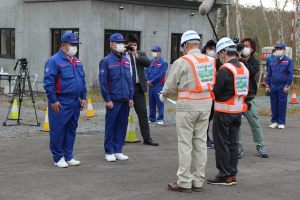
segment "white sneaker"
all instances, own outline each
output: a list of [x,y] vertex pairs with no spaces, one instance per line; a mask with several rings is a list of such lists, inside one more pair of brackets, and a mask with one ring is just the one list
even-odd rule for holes
[[269,125],[270,126],[268,127],[273,129],[278,127],[278,123],[272,123],[273,124]]
[[278,129],[284,129],[285,127],[285,125],[281,124],[279,126],[278,124]]
[[63,157],[56,163],[54,163],[54,165],[60,168],[68,168],[68,164],[66,162],[64,157]]
[[70,166],[76,166],[80,165],[81,162],[79,160],[75,160],[74,158],[69,161],[67,161],[67,164]]
[[156,124],[160,125],[164,125],[164,122],[161,120],[160,120],[156,122],[158,123]]
[[116,160],[116,158],[114,154],[106,154],[105,159],[109,162],[115,162]]
[[127,160],[130,158],[122,153],[115,153],[115,156],[117,160],[123,160],[121,161]]

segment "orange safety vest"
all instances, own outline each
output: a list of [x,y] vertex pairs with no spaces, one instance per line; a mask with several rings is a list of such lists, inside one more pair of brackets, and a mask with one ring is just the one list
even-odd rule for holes
[[229,70],[233,75],[234,79],[234,88],[235,94],[232,98],[225,102],[221,102],[215,101],[214,108],[214,110],[218,112],[229,113],[239,113],[247,111],[247,106],[244,102],[249,90],[249,72],[248,70],[243,63],[241,63],[241,67],[239,68],[230,63],[226,63],[220,68],[225,68]]
[[196,87],[195,89],[183,90],[178,90],[178,95],[177,99],[180,100],[184,99],[185,100],[199,100],[212,99],[213,95],[212,90],[215,83],[216,72],[216,68],[215,59],[207,56],[205,54],[203,58],[198,57],[193,54],[187,54],[187,55],[180,57],[190,63],[193,69],[193,73],[196,81]]

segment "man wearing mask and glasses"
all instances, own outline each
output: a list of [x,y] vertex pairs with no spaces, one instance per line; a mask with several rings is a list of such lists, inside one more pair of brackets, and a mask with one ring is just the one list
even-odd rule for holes
[[269,64],[266,82],[267,82],[265,91],[270,94],[272,117],[271,122],[273,123],[268,127],[273,128],[285,129],[286,117],[287,100],[288,92],[291,86],[293,79],[294,67],[293,62],[290,58],[285,55],[286,51],[286,46],[282,43],[275,47],[276,50],[275,54],[277,58],[272,60]]
[[129,108],[133,107],[133,96],[134,90],[130,70],[130,63],[127,58],[123,54],[125,51],[125,41],[122,34],[118,33],[110,35],[110,43],[111,53],[103,59],[101,61],[99,65],[99,76],[101,93],[106,103],[105,128],[105,135],[104,148],[106,153],[105,158],[108,162],[113,162],[117,160],[129,160],[128,156],[123,154],[123,146],[125,142],[126,133],[128,122]]
[[[260,125],[258,114],[256,108],[256,99],[255,99],[257,92],[256,74],[260,71],[259,61],[255,59],[254,54],[256,50],[256,44],[254,40],[250,38],[245,38],[240,41],[244,46],[240,53],[241,55],[240,61],[246,66],[249,71],[250,75],[249,82],[249,91],[245,101],[250,105],[247,111],[243,113],[247,120],[251,128],[253,138],[256,148],[258,156],[262,158],[268,158],[268,154],[265,147],[264,139],[262,129]],[[241,129],[239,131],[239,157],[241,160],[243,153],[243,147]]]
[[61,38],[62,43],[59,52],[52,56],[45,65],[44,80],[44,88],[47,94],[49,111],[50,137],[50,149],[53,155],[53,158],[56,166],[60,168],[65,168],[69,166],[73,166],[80,165],[80,161],[74,159],[73,150],[80,111],[86,106],[86,99],[87,91],[83,66],[79,59],[75,57],[77,50],[77,45],[79,44],[78,37],[73,33],[64,33]]

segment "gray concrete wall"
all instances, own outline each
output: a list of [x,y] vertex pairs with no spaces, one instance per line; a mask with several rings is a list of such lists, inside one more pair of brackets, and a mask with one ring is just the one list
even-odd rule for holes
[[[87,1],[28,3],[24,3],[20,0],[14,0],[10,1],[0,0],[1,4],[0,9],[0,27],[5,27],[16,28],[16,58],[27,57],[30,63],[29,65],[31,73],[36,72],[39,74],[39,82],[43,77],[43,69],[45,61],[50,57],[51,51],[51,28],[79,28],[80,39],[82,43],[80,46],[80,58],[85,67],[87,84],[90,86],[98,84],[98,63],[103,58],[104,46],[104,33],[105,29],[128,30],[141,31],[141,49],[146,51],[150,56],[150,49],[155,44],[161,45],[163,49],[163,57],[170,62],[171,33],[182,33],[187,30],[193,29],[203,35],[203,41],[205,42],[213,37],[211,28],[206,17],[198,14],[197,10],[193,10],[195,16],[190,16],[191,9],[185,9],[161,7],[131,4],[122,4],[124,9],[120,10],[120,3],[100,1]],[[0,59],[0,65],[12,66],[16,61],[12,59]],[[156,30],[156,34],[152,33]]]

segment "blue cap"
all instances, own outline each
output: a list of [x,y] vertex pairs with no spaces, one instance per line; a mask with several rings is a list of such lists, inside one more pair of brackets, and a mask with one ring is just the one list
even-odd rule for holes
[[151,51],[157,52],[161,52],[162,49],[161,48],[159,45],[154,46],[151,50]]
[[67,32],[65,33],[61,36],[61,42],[65,42],[73,44],[78,44],[80,43],[77,36],[73,33]]
[[118,33],[115,33],[111,35],[110,38],[110,42],[125,42],[125,40],[122,34]]
[[279,43],[276,47],[275,45],[275,49],[285,49],[286,48],[285,44],[281,43]]

